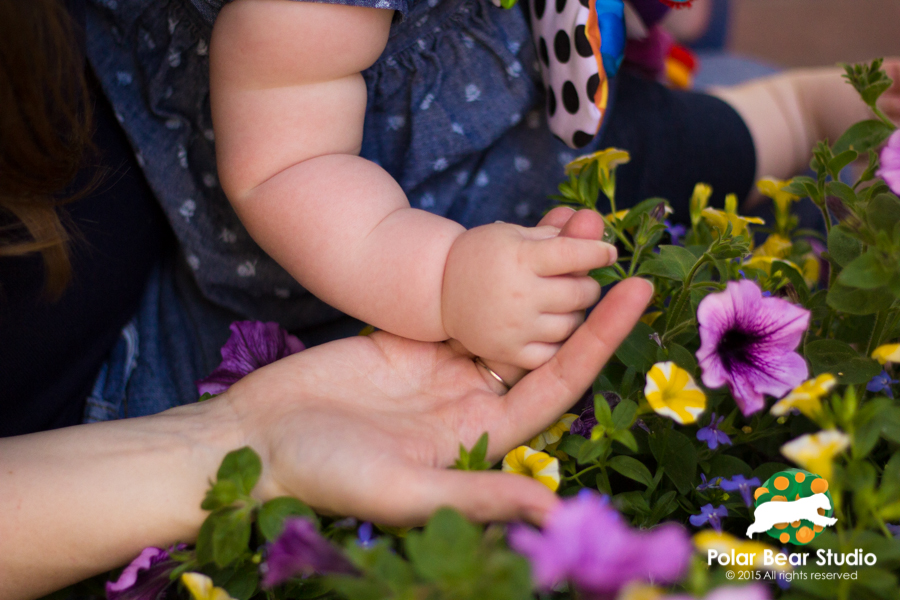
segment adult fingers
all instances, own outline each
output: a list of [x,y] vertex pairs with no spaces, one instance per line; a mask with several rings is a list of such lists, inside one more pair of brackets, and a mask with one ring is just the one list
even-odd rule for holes
[[574,403],[592,383],[599,372],[631,330],[642,314],[653,293],[653,285],[642,279],[630,278],[613,287],[584,323],[548,362],[522,379],[504,398],[507,414],[507,426],[497,433],[499,447],[509,447],[536,434]]
[[526,259],[536,274],[540,276],[552,276],[580,272],[611,265],[617,258],[617,250],[613,245],[596,240],[589,240],[558,236],[529,243],[527,249],[528,255]]
[[554,227],[561,230],[576,212],[574,209],[567,207],[560,206],[552,209],[546,213],[537,225],[538,227],[547,226]]
[[540,309],[545,313],[565,313],[587,309],[597,303],[601,295],[601,286],[592,278],[585,276],[577,277],[561,276],[548,280],[542,280]]
[[558,505],[559,499],[551,490],[536,480],[521,475],[494,471],[470,472],[422,467],[404,479],[404,483],[397,486],[394,502],[387,509],[391,514],[371,516],[374,521],[398,525],[420,525],[437,509],[448,506],[457,509],[471,520],[479,522],[498,521],[528,521],[540,526],[548,512]]

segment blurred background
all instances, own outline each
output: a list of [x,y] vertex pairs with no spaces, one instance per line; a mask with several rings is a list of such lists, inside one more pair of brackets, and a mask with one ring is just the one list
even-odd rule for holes
[[753,58],[777,67],[792,67],[832,65],[838,62],[857,62],[880,56],[900,56],[900,0],[695,0],[693,10],[671,11],[667,25],[673,33],[680,29],[685,42],[694,37],[697,50],[724,48],[734,53]]

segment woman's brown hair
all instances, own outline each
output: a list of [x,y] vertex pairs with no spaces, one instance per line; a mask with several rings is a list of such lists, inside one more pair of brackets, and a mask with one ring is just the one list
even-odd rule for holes
[[60,296],[71,276],[71,264],[68,246],[69,236],[57,207],[81,194],[62,199],[59,194],[73,181],[91,144],[92,125],[90,100],[74,24],[61,0],[0,0],[0,256],[19,256],[37,252],[42,253],[45,275],[45,291],[52,299]]

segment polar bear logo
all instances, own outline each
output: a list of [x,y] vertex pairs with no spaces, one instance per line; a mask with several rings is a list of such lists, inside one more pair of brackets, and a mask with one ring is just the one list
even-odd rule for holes
[[810,496],[790,501],[771,501],[763,503],[756,508],[754,514],[755,521],[747,530],[747,537],[751,537],[755,533],[766,532],[777,524],[794,522],[802,520],[807,520],[821,527],[831,526],[838,520],[820,514],[819,509],[826,511],[831,509],[831,503],[828,497],[823,493],[816,493]]

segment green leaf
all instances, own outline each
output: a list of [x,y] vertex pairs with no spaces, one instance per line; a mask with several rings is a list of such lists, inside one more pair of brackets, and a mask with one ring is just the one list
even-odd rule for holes
[[620,455],[610,458],[607,462],[607,466],[624,476],[647,486],[651,485],[653,481],[653,477],[648,468],[638,460],[632,457],[625,455]]
[[558,447],[559,450],[571,456],[578,456],[581,450],[581,447],[588,441],[582,435],[567,434],[563,436]]
[[290,516],[303,517],[309,519],[318,527],[318,519],[314,511],[307,505],[294,497],[282,496],[268,501],[262,505],[257,517],[257,526],[260,532],[267,541],[274,541],[282,533],[284,520]]
[[835,175],[839,175],[842,170],[857,159],[859,155],[859,152],[853,149],[848,149],[835,155],[828,163],[828,168],[829,172]]
[[826,372],[837,376],[841,384],[857,384],[866,383],[881,371],[881,367],[876,361],[861,355],[849,345],[837,340],[828,339],[813,341],[806,345],[805,350],[806,357],[812,366],[813,374],[817,376]]
[[869,290],[886,286],[891,280],[893,273],[886,267],[885,260],[875,251],[871,251],[859,256],[843,268],[837,281],[849,287]]
[[693,488],[693,481],[696,475],[698,460],[696,450],[689,438],[683,434],[673,429],[663,429],[649,436],[648,440],[652,454],[681,494],[686,496]]
[[477,551],[481,537],[481,529],[470,523],[461,515],[451,509],[445,508],[437,511],[429,520],[422,532],[411,531],[404,541],[410,562],[417,573],[426,580],[435,581],[461,580],[471,576],[478,566]]
[[900,202],[893,194],[887,193],[883,193],[876,196],[870,200],[866,208],[866,216],[869,226],[876,231],[884,231],[890,234],[896,223],[900,222]]
[[488,443],[488,435],[486,431],[480,437],[471,450],[467,451],[461,443],[459,449],[460,454],[454,466],[455,469],[467,471],[473,471],[486,470],[490,468],[491,464],[485,460]]
[[262,466],[260,459],[257,453],[248,446],[228,453],[224,458],[217,472],[217,480],[232,479],[242,494],[250,494],[257,482],[261,474]]
[[859,122],[850,127],[837,141],[833,147],[834,154],[839,154],[852,149],[859,153],[878,148],[892,133],[891,129],[885,124],[879,120],[873,119]]
[[614,409],[611,416],[613,427],[618,430],[628,430],[634,422],[634,418],[638,408],[637,404],[633,401],[628,399],[623,399]]
[[637,452],[638,450],[637,442],[633,434],[630,430],[615,430],[608,433],[610,439],[621,444],[633,452]]
[[827,304],[833,308],[853,315],[868,315],[890,308],[895,296],[886,288],[879,288],[871,290],[865,290],[844,285],[840,281],[836,281],[834,285],[827,292]]
[[663,198],[654,197],[646,199],[640,202],[633,207],[629,209],[628,213],[621,222],[620,229],[630,229],[639,223],[642,215],[651,212],[658,204],[668,204]]
[[826,187],[826,192],[829,196],[833,196],[838,198],[847,206],[851,208],[855,206],[858,200],[857,196],[853,189],[848,185],[838,180],[827,182]]
[[521,600],[532,598],[531,589],[532,585],[528,561],[523,557],[508,550],[490,552],[484,565],[484,571],[478,579],[470,598],[488,598],[498,600]]
[[608,402],[603,394],[595,394],[594,398],[595,418],[600,426],[601,425],[608,429],[614,428],[612,417],[612,412]]
[[668,346],[668,356],[670,360],[693,376],[697,371],[698,366],[695,355],[679,344],[671,343]]
[[685,280],[698,259],[688,250],[679,246],[664,245],[659,246],[660,254],[644,261],[638,270],[638,275],[652,275],[675,280],[681,282]]
[[725,454],[717,453],[710,461],[710,466],[708,474],[710,480],[715,477],[722,477],[729,479],[735,475],[740,474],[746,477],[751,477],[752,470],[748,464],[739,458]]
[[223,479],[216,482],[207,490],[206,495],[201,505],[202,510],[211,511],[229,506],[236,502],[241,495],[238,485],[233,479]]
[[882,425],[882,436],[894,443],[900,444],[900,407],[893,406],[881,413]]
[[786,464],[777,462],[767,462],[762,464],[753,470],[752,475],[760,480],[761,483],[765,483],[771,476],[780,471],[790,468],[790,466]]
[[216,565],[221,568],[227,567],[246,554],[250,554],[248,545],[250,540],[251,530],[251,523],[248,509],[226,509],[211,514],[206,520],[212,524],[211,539],[213,559]]
[[677,494],[673,489],[659,496],[648,518],[649,525],[653,525],[673,512],[678,507],[677,498]]
[[900,451],[896,451],[891,457],[884,466],[879,491],[879,499],[881,503],[888,503],[900,497]]
[[613,282],[620,281],[621,277],[614,267],[611,266],[598,269],[595,269],[590,272],[590,276],[602,286],[606,286]]
[[839,225],[832,228],[828,236],[827,243],[829,255],[841,266],[845,266],[861,255],[862,248],[862,243],[855,237],[851,234],[849,229],[842,225]]
[[198,398],[197,402],[203,402],[211,399],[216,397],[216,396],[220,394],[213,394],[209,392],[206,392]]
[[651,340],[650,336],[655,332],[651,327],[639,321],[616,351],[616,357],[625,365],[641,373],[645,373],[650,370],[655,361],[657,344]]
[[257,590],[259,583],[259,573],[257,565],[249,561],[239,569],[221,586],[236,600],[248,600]]

